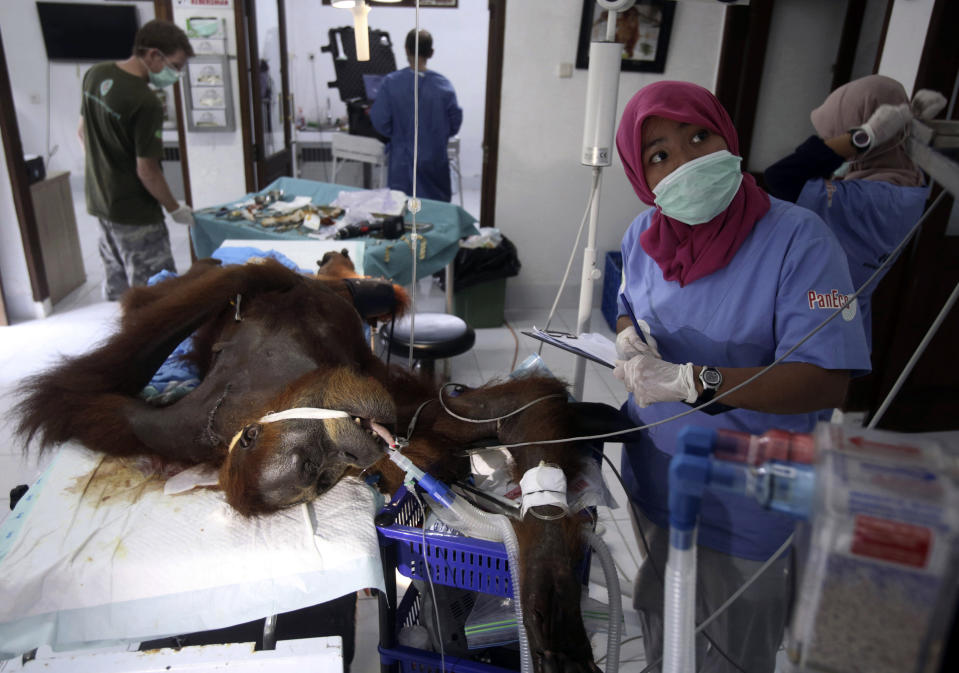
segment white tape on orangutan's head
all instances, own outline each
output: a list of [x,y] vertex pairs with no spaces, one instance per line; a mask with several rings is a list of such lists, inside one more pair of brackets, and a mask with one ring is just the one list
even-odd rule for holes
[[263,423],[269,423],[283,420],[300,419],[318,419],[349,418],[350,416],[346,411],[318,408],[300,407],[302,408],[292,408],[284,411],[267,414],[260,418],[258,422]]
[[[345,411],[321,408],[299,407],[279,412],[275,412],[267,414],[260,418],[257,423],[270,423],[285,420],[301,419],[312,420],[322,420],[342,418],[350,418],[350,415]],[[228,452],[232,451],[246,428],[244,427],[235,434],[229,445]]]
[[564,472],[559,467],[542,462],[537,466],[528,470],[521,479],[522,500],[521,517],[525,517],[526,512],[531,508],[550,505],[559,508],[561,513],[554,516],[539,514],[534,511],[534,516],[546,519],[560,518],[568,513],[567,492],[567,485]]

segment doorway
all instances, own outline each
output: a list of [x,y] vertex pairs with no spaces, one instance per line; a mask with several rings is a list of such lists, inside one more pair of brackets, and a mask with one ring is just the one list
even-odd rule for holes
[[248,191],[260,191],[281,176],[292,176],[291,119],[287,49],[285,4],[282,0],[241,0],[237,7],[237,48],[240,76],[244,79],[240,87],[241,118],[243,125],[244,143],[250,145],[253,171],[247,171]]

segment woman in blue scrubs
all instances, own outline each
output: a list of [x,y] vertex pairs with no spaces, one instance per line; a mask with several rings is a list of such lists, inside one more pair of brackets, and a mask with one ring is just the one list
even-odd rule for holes
[[[819,411],[841,405],[851,375],[867,373],[870,365],[861,319],[854,304],[845,304],[852,287],[843,249],[819,217],[807,210],[769,196],[741,169],[737,136],[727,112],[709,91],[691,83],[662,81],[642,88],[626,106],[617,134],[617,146],[629,181],[647,209],[632,222],[622,242],[623,278],[617,345],[622,360],[614,371],[631,393],[625,408],[636,425],[652,423],[690,409],[739,384],[788,351],[840,306],[843,312],[777,366],[752,383],[722,399],[731,408],[717,415],[700,412],[648,429],[640,442],[624,444],[623,475],[653,562],[643,564],[635,585],[634,605],[640,613],[648,662],[662,656],[663,610],[662,577],[668,545],[667,469],[682,427],[731,428],[756,434],[775,428],[798,432],[812,431]],[[779,548],[794,529],[788,516],[763,509],[750,497],[705,492],[698,532],[697,624],[711,614]],[[790,599],[789,554],[780,558],[706,631],[709,641],[697,639],[697,671],[773,672]]]
[[[463,119],[463,111],[458,105],[455,92],[449,80],[437,72],[426,69],[427,59],[433,56],[432,35],[422,29],[419,33],[418,65],[419,127],[417,165],[417,197],[450,202],[452,193],[447,147],[449,139],[458,133]],[[390,188],[412,196],[414,133],[414,63],[417,35],[414,29],[407,36],[405,46],[410,67],[391,73],[384,78],[369,113],[374,129],[388,138],[388,183]]]
[[[928,195],[922,173],[907,155],[904,146],[907,127],[914,113],[922,119],[931,119],[945,106],[946,100],[940,93],[928,90],[918,91],[911,105],[903,86],[896,80],[880,75],[869,75],[837,88],[810,116],[817,135],[811,136],[791,154],[766,169],[764,176],[770,194],[813,211],[823,219],[837,237],[846,254],[854,288],[860,288],[908,233],[922,214]],[[867,337],[871,347],[870,298],[884,273],[879,275],[857,298]]]

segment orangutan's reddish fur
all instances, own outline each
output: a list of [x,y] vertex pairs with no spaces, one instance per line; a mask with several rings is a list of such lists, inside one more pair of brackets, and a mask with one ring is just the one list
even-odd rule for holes
[[[438,402],[436,385],[399,367],[388,368],[364,344],[359,314],[343,300],[350,296],[341,279],[354,272],[347,258],[335,255],[325,260],[316,279],[299,275],[274,262],[223,267],[209,261],[199,262],[181,277],[128,292],[123,299],[124,314],[119,329],[105,344],[85,355],[72,358],[24,383],[25,397],[18,407],[20,435],[47,447],[72,439],[110,455],[149,454],[168,459],[231,465],[236,455],[226,453],[231,434],[219,426],[242,428],[266,412],[295,406],[318,385],[338,385],[336,372],[344,372],[357,391],[333,389],[347,398],[364,390],[381,390],[395,406],[395,433],[405,435],[413,415],[423,405],[405,455],[439,479],[451,481],[469,471],[459,449],[481,439],[506,443],[552,440],[575,435],[567,404],[566,384],[540,375],[495,382],[443,399],[454,413],[471,419],[499,418],[536,399],[538,404],[498,422],[466,423],[446,413]],[[550,522],[530,516],[514,524],[520,545],[522,598],[536,671],[597,672],[579,610],[581,588],[574,571],[582,546],[579,521],[571,517]],[[193,333],[193,358],[201,371],[201,387],[172,406],[154,410],[136,397],[171,351]],[[242,377],[248,369],[259,359],[279,356],[255,348],[277,349],[249,338],[265,333],[289,351],[290,362],[316,361],[315,369],[305,373],[291,365],[288,381],[269,381],[270,397],[249,404],[232,396],[229,376]],[[242,513],[255,515],[274,509],[257,489],[260,465],[253,460],[240,472],[220,476],[228,501]],[[571,443],[535,444],[514,450],[516,482],[526,470],[544,461],[559,465],[572,482],[578,455]],[[161,449],[144,427],[172,433],[192,414],[191,398],[197,408],[211,404],[208,423],[185,429],[187,438],[199,437],[188,449]],[[381,475],[380,488],[391,494],[403,483],[403,474],[385,457],[364,471]],[[217,415],[221,404],[200,388],[218,377],[227,377],[223,405],[234,405],[229,419]],[[279,451],[278,427],[262,432],[266,456]],[[233,369],[217,365],[221,352],[243,359]],[[397,311],[406,309],[407,297],[396,287]],[[314,324],[315,315],[337,316],[331,324]],[[242,324],[235,320],[237,294],[241,296]],[[171,423],[149,420],[169,410]],[[323,341],[333,334],[340,342]]]

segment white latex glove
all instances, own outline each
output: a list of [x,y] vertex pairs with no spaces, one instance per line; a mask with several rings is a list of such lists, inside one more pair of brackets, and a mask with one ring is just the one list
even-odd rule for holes
[[692,363],[678,364],[670,363],[648,353],[641,353],[626,361],[617,360],[613,373],[615,377],[623,381],[627,390],[633,393],[635,400],[639,406],[644,408],[655,402],[678,401],[695,402],[698,396],[694,380]]
[[181,204],[177,209],[169,213],[170,216],[175,222],[189,226],[192,226],[195,222],[192,209],[187,204]]
[[861,128],[869,135],[871,149],[881,145],[901,133],[912,118],[912,112],[908,103],[903,103],[898,105],[892,105],[886,104],[880,105],[867,121]]
[[618,358],[625,361],[641,353],[651,353],[657,357],[660,355],[648,346],[638,334],[633,326],[631,325],[625,329],[618,333],[616,339],[616,350]]
[[632,325],[617,334],[616,343],[617,353],[620,359],[627,360],[640,353],[650,352],[657,357],[661,357],[656,339],[651,335],[649,324],[640,318],[637,323],[642,333],[641,338]]
[[913,97],[911,104],[913,114],[918,118],[924,120],[934,119],[947,105],[947,99],[939,92],[928,89],[921,89]]

